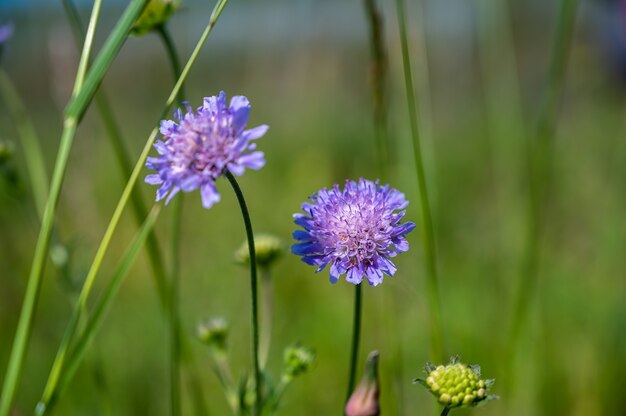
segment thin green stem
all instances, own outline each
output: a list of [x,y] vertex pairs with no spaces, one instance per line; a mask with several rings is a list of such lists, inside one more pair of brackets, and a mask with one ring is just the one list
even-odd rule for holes
[[[161,25],[157,27],[157,31],[163,43],[168,56],[174,78],[175,81],[181,72],[180,61],[178,53],[173,40],[166,26],[165,25]],[[181,86],[180,90],[177,97],[177,100],[180,106],[184,106],[185,97],[184,86]]]
[[445,406],[442,410],[441,415],[439,416],[447,416],[449,413],[451,409],[452,408],[446,407]]
[[[50,192],[43,214],[41,227],[36,246],[30,274],[10,357],[0,400],[0,416],[7,416],[10,410],[20,378],[24,360],[29,342],[34,318],[35,309],[38,302],[44,268],[52,233],[57,206],[78,121],[76,117],[65,117],[60,145],[52,177]],[[88,63],[94,34],[101,6],[101,0],[96,0],[93,4],[88,32],[92,36],[86,36],[73,90],[76,95],[84,87],[83,79]],[[114,56],[119,49],[113,48],[109,52]],[[82,105],[86,108],[90,100],[85,100]]]
[[413,82],[407,34],[404,0],[396,0],[398,21],[400,34],[406,94],[413,144],[415,164],[420,196],[420,203],[422,214],[422,237],[424,253],[426,263],[428,296],[431,319],[431,351],[433,359],[438,362],[443,361],[444,351],[441,318],[441,309],[439,297],[438,279],[435,236],[428,194],[427,184],[421,148],[419,129],[417,117],[417,106]]
[[5,71],[0,68],[0,93],[3,97],[9,111],[15,121],[15,125],[18,131],[23,150],[36,208],[40,219],[43,217],[46,202],[48,195],[48,188],[49,180],[45,169],[45,165],[43,156],[36,131],[29,117],[25,107],[13,83]]
[[235,387],[232,374],[228,365],[228,361],[224,351],[213,351],[211,355],[214,361],[214,370],[222,387],[228,403],[234,414],[236,414],[239,409],[237,393]]
[[169,307],[170,319],[170,379],[171,409],[172,415],[179,415],[181,412],[181,383],[180,362],[181,358],[180,331],[179,297],[180,277],[180,242],[183,204],[184,200],[180,194],[178,200],[174,202],[172,229],[172,242],[171,246],[172,254],[172,260]]
[[272,332],[273,306],[273,292],[271,274],[269,267],[261,267],[260,271],[261,276],[262,296],[262,314],[261,312],[262,326],[264,329],[263,333],[261,334],[259,352],[261,368],[265,368],[269,354],[271,342]]
[[527,212],[527,231],[525,251],[517,295],[514,305],[511,327],[506,350],[505,362],[508,368],[505,389],[512,392],[515,379],[514,371],[516,367],[513,363],[517,346],[522,329],[527,318],[531,301],[535,295],[538,279],[542,237],[544,232],[543,218],[552,180],[553,148],[558,109],[564,83],[567,61],[576,18],[577,0],[561,0],[558,21],[554,37],[551,62],[548,72],[547,83],[540,112],[535,141],[528,144],[527,157],[529,192]]
[[249,213],[247,207],[243,194],[235,178],[230,171],[226,171],[225,175],[232,187],[236,195],[242,214],[244,221],[248,243],[250,264],[250,276],[251,296],[252,340],[253,368],[255,387],[255,398],[253,411],[253,415],[257,416],[260,414],[261,400],[261,376],[259,362],[259,338],[258,305],[257,268],[255,248],[253,231]]
[[[126,141],[123,137],[121,130],[114,116],[110,102],[103,91],[99,90],[96,94],[94,99],[108,137],[111,142],[118,164],[124,178],[130,177],[132,170],[132,161],[125,146]],[[145,244],[148,258],[161,304],[163,309],[167,309],[167,281],[164,263],[159,243],[154,232],[150,231]],[[74,32],[75,37],[77,41],[84,37],[84,32],[76,6],[72,0],[63,0],[63,4]],[[148,210],[138,189],[134,189],[131,195],[131,205],[136,223],[140,225],[148,214]]]
[[[154,127],[144,147],[124,189],[99,246],[80,293],[78,301],[67,328],[66,333],[57,353],[42,400],[45,404],[55,389],[66,357],[70,342],[77,328],[78,323],[85,310],[86,303],[109,245],[135,185],[158,132],[158,127]],[[216,5],[206,27],[170,95],[159,119],[162,119],[169,110],[179,92],[182,85],[199,54],[201,49],[224,7],[228,0],[220,0]]]
[[360,340],[362,305],[362,284],[357,284],[355,288],[354,308],[353,315],[353,328],[351,349],[350,358],[350,363],[348,381],[348,389],[346,397],[346,401],[349,399],[354,390],[356,379],[356,371],[358,359],[358,355]]
[[103,321],[113,301],[136,258],[139,251],[150,234],[162,208],[160,204],[154,206],[139,229],[134,239],[119,263],[111,279],[104,289],[103,293],[98,299],[91,314],[86,321],[84,329],[74,344],[64,369],[57,387],[45,401],[40,401],[37,406],[35,415],[43,415],[51,411],[73,377],[96,333]]

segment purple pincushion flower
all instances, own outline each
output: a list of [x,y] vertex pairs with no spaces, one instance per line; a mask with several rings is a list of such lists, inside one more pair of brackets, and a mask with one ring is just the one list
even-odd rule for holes
[[1,45],[7,41],[12,35],[14,30],[13,25],[9,23],[5,24],[0,23],[0,45]]
[[299,243],[294,244],[291,249],[292,253],[301,256],[305,263],[318,267],[316,272],[321,271],[330,263],[330,282],[336,283],[340,275],[346,274],[346,281],[359,285],[365,276],[372,286],[382,283],[384,274],[391,276],[395,273],[396,268],[389,258],[408,250],[409,246],[405,236],[416,227],[412,222],[400,223],[405,213],[404,209],[408,204],[403,194],[387,185],[381,186],[377,182],[361,179],[357,182],[347,180],[342,191],[337,184],[331,189],[322,189],[310,197],[311,203],[306,202],[301,206],[306,215],[294,213],[295,223],[305,229],[294,231],[293,236]]
[[245,131],[251,106],[245,96],[233,96],[228,106],[225,93],[221,91],[220,95],[205,98],[203,106],[194,111],[189,106],[184,116],[180,109],[174,113],[178,121],[162,120],[160,130],[163,139],[156,142],[154,146],[159,153],[159,157],[148,157],[146,167],[158,171],[144,178],[148,184],[160,185],[156,197],[157,202],[166,197],[166,205],[179,190],[187,192],[200,188],[203,207],[208,209],[221,198],[215,187],[215,180],[227,170],[238,176],[244,173],[245,168],[259,169],[265,165],[264,153],[260,151],[253,151],[257,145],[251,142],[263,136],[269,128],[265,124]]

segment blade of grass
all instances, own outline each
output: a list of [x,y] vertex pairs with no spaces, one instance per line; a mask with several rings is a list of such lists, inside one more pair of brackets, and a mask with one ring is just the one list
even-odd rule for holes
[[439,297],[436,246],[433,223],[421,147],[420,135],[417,116],[417,106],[413,82],[407,34],[404,0],[396,0],[398,24],[400,35],[406,94],[413,145],[415,165],[419,189],[422,220],[422,240],[426,264],[428,297],[431,322],[431,349],[432,359],[442,363],[444,354],[443,339],[441,319],[441,309]]
[[[67,327],[66,332],[58,351],[41,401],[44,407],[49,398],[56,389],[70,344],[85,309],[86,303],[112,238],[132,192],[159,130],[158,125],[151,132],[137,161],[119,200],[99,246],[82,288],[76,305]],[[206,27],[167,100],[159,120],[163,119],[170,109],[199,54],[228,0],[219,0],[214,8],[208,23]]]

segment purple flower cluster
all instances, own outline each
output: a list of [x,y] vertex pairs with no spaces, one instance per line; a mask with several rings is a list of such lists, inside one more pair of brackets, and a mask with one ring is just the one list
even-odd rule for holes
[[405,213],[404,209],[408,204],[403,194],[387,185],[381,186],[377,182],[361,179],[357,182],[347,180],[342,191],[337,184],[331,189],[323,189],[309,197],[312,203],[306,202],[301,206],[305,214],[294,214],[295,223],[305,229],[295,231],[292,236],[300,242],[292,245],[292,253],[301,256],[305,263],[318,267],[316,272],[321,271],[330,263],[330,281],[335,284],[344,273],[348,282],[359,285],[365,276],[372,286],[382,283],[384,274],[391,276],[395,273],[397,267],[388,259],[409,249],[405,235],[415,228],[415,224],[411,222],[400,223]]
[[225,93],[221,91],[220,95],[205,98],[203,105],[194,112],[190,106],[184,115],[180,109],[174,112],[178,122],[166,119],[161,122],[160,132],[163,137],[154,144],[159,156],[147,158],[146,166],[158,173],[148,175],[144,180],[149,184],[160,185],[156,197],[157,202],[166,197],[166,205],[178,191],[190,192],[200,188],[203,207],[208,209],[221,198],[215,187],[215,180],[227,170],[238,176],[244,173],[245,168],[258,170],[265,165],[264,152],[254,150],[256,146],[252,141],[262,137],[269,128],[265,124],[245,131],[251,105],[245,96],[233,96],[228,106]]
[[9,23],[5,24],[0,24],[0,46],[4,43],[12,36],[13,32],[13,25]]

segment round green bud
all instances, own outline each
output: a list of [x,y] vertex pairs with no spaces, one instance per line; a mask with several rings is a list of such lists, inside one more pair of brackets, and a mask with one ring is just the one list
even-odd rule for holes
[[226,344],[229,330],[229,326],[226,320],[222,318],[213,318],[198,324],[196,333],[199,340],[203,342],[205,345],[216,348],[217,350],[224,351],[226,348]]
[[138,18],[131,32],[135,35],[142,35],[154,30],[165,24],[170,17],[180,6],[180,0],[150,0],[141,14]]
[[[255,242],[255,252],[257,265],[260,267],[270,267],[277,259],[281,257],[284,251],[283,244],[279,238],[268,234],[260,234],[254,236]],[[235,258],[236,262],[242,265],[249,265],[250,261],[249,250],[247,240],[239,248],[235,253]]]
[[440,395],[439,400],[441,403],[446,404],[450,403],[451,399],[451,397],[449,394],[445,393]]
[[290,377],[296,377],[309,371],[314,364],[316,356],[313,349],[297,344],[287,347],[284,352],[284,374]]

